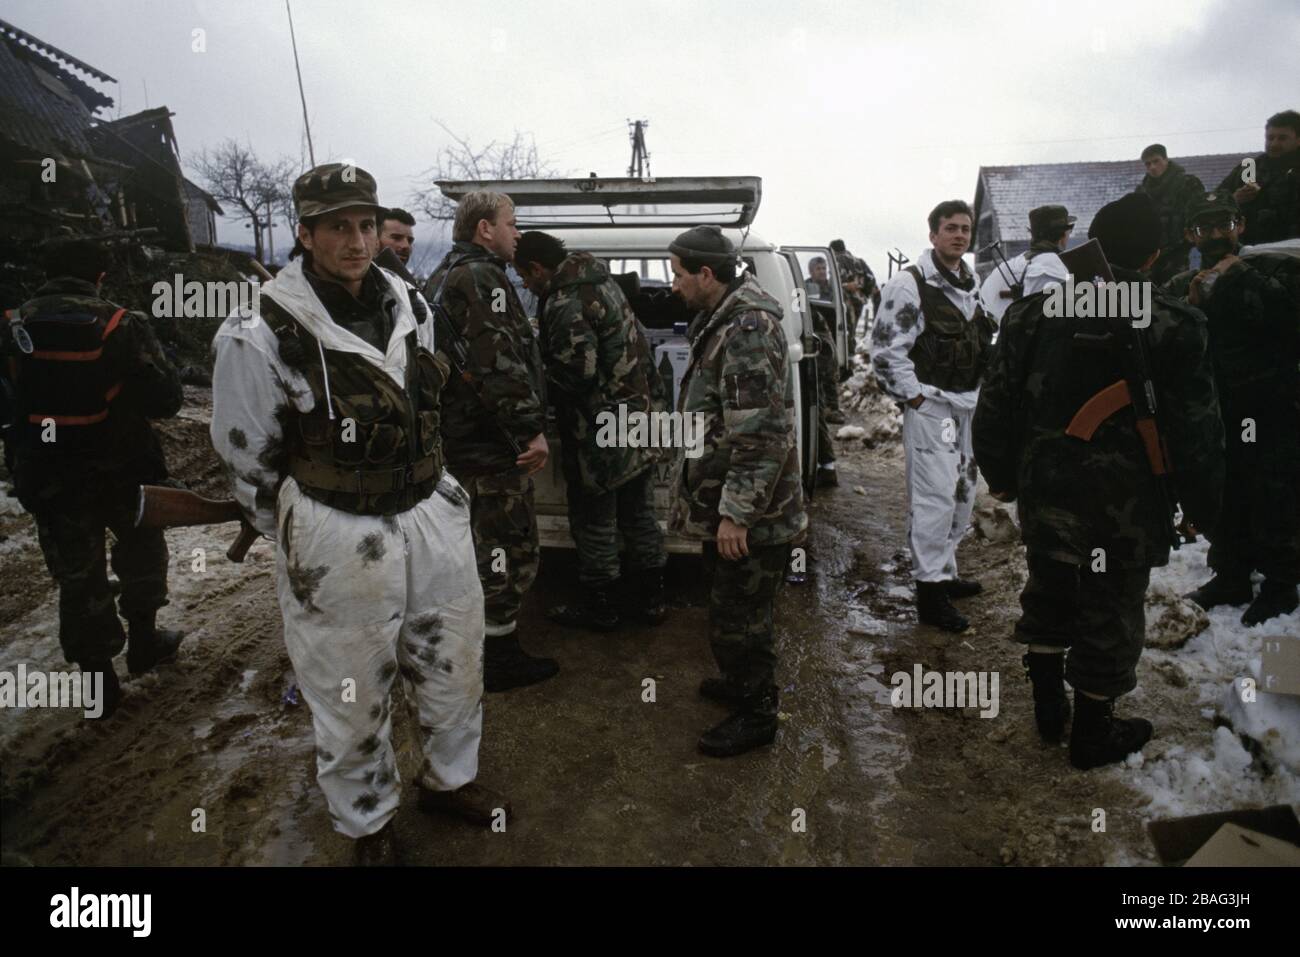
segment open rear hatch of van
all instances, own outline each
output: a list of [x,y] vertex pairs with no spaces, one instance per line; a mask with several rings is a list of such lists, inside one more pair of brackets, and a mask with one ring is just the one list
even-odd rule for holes
[[474,190],[491,190],[509,195],[515,206],[519,229],[548,229],[642,226],[687,227],[704,224],[743,228],[753,223],[761,200],[761,177],[748,176],[731,177],[667,177],[645,180],[634,178],[583,178],[483,181],[437,181],[437,185],[445,197],[455,202]]

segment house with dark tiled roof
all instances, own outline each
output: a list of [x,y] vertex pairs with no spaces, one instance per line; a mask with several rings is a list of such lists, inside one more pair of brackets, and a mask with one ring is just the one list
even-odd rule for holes
[[215,216],[222,212],[216,200],[183,176],[169,111],[164,107],[111,121],[105,114],[115,101],[99,85],[117,82],[114,77],[0,19],[0,235],[19,246],[66,232],[146,231],[149,241],[168,249],[191,252],[196,244],[215,244]]
[[[1028,215],[1031,209],[1048,204],[1064,204],[1077,219],[1070,246],[1085,242],[1092,218],[1102,206],[1137,188],[1146,173],[1142,162],[1136,158],[1131,160],[980,167],[974,206],[976,231],[971,245],[976,252],[976,269],[983,277],[993,268],[995,260],[990,244],[998,241],[1002,252],[1008,259],[1026,250],[1030,241]],[[1207,189],[1214,188],[1246,156],[1255,156],[1258,150],[1244,149],[1239,153],[1169,157],[1200,179]]]

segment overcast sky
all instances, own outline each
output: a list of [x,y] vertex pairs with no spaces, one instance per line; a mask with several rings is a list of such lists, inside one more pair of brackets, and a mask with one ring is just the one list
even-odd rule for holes
[[[942,198],[973,199],[980,165],[1132,158],[1154,140],[1176,154],[1262,151],[1264,119],[1278,110],[1297,107],[1300,5],[1291,0],[1073,0],[1063,3],[841,2],[606,0],[597,3],[292,0],[317,162],[350,157],[377,177],[382,203],[404,205],[445,139],[434,118],[477,144],[532,133],[545,160],[572,174],[625,175],[630,153],[626,120],[647,119],[652,172],[657,175],[761,175],[764,197],[754,230],[773,242],[822,244],[839,235],[882,276],[886,249],[898,246],[911,257],[927,245],[925,215]],[[301,119],[284,0],[8,0],[2,18],[117,78],[115,116],[145,109],[166,104],[173,112],[182,158],[231,136],[249,142],[262,158],[302,155]],[[224,241],[250,242],[248,230],[226,224]],[[194,29],[206,30],[206,52],[192,52]]]

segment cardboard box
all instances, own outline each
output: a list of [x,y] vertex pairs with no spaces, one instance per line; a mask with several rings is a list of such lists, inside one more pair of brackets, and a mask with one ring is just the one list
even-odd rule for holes
[[1185,867],[1300,867],[1300,846],[1244,828],[1232,823],[1225,823],[1212,838],[1186,862]]
[[1267,808],[1227,811],[1149,822],[1147,829],[1161,863],[1167,866],[1177,866],[1184,863],[1217,834],[1225,824],[1236,824],[1239,828],[1271,837],[1292,845],[1300,845],[1300,822],[1290,805],[1275,805]]
[[1300,637],[1265,637],[1263,641],[1263,648],[1261,664],[1261,676],[1259,689],[1270,693],[1300,696]]

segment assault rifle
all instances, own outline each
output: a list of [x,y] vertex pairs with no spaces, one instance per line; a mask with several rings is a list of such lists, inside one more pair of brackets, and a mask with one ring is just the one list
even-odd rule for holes
[[[1100,337],[1109,346],[1122,378],[1093,395],[1074,415],[1066,430],[1067,435],[1089,442],[1102,422],[1131,404],[1136,418],[1135,425],[1145,451],[1150,471],[1154,478],[1171,546],[1176,550],[1183,541],[1174,522],[1173,498],[1168,487],[1168,454],[1158,426],[1156,394],[1143,330],[1136,328],[1129,319],[1112,320],[1113,329]],[[1077,283],[1101,281],[1114,282],[1113,274],[1098,240],[1093,240],[1061,253],[1060,258]],[[1099,338],[1076,333],[1073,338]]]
[[140,528],[164,528],[216,524],[234,521],[241,522],[240,532],[226,553],[229,560],[238,563],[243,561],[248,550],[261,534],[248,521],[238,503],[232,500],[218,500],[208,499],[186,490],[162,486],[142,485],[140,489],[140,500],[135,525]]

